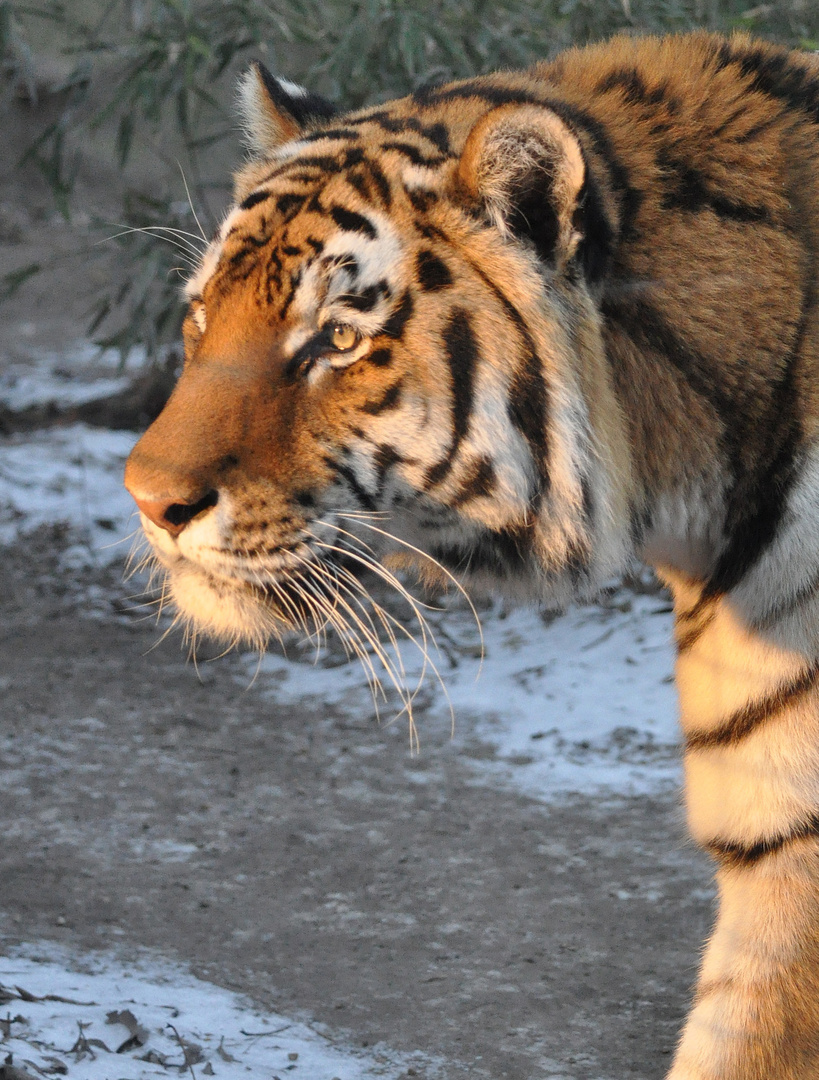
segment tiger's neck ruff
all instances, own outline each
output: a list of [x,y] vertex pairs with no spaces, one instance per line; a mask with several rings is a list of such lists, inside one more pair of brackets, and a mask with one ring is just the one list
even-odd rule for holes
[[689,818],[693,834],[717,859],[721,906],[696,998],[671,1074],[674,1080],[800,1080],[819,1076],[819,406],[819,64],[748,39],[686,38],[626,40],[565,53],[548,65],[424,90],[401,101],[337,118],[326,103],[255,66],[244,80],[242,102],[254,157],[236,176],[236,202],[187,286],[186,366],[170,402],[129,458],[126,477],[180,616],[205,632],[260,644],[286,627],[336,625],[362,652],[372,644],[358,571],[392,562],[559,603],[592,593],[637,556],[653,563],[674,588]]

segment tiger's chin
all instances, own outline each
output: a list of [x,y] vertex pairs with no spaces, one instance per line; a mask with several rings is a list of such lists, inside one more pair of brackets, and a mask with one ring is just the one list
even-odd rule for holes
[[205,635],[229,646],[246,645],[263,650],[272,639],[278,639],[298,629],[296,618],[298,611],[287,612],[269,590],[241,580],[219,578],[191,564],[179,564],[167,573],[167,591],[180,621],[193,633]]

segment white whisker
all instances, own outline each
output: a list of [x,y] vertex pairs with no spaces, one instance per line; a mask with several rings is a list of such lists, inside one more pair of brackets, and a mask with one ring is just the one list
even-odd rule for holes
[[[371,523],[360,518],[356,518],[357,522],[364,527],[373,531],[417,554],[430,562],[440,570],[454,586],[468,604],[478,630],[480,639],[481,665],[485,654],[485,649],[483,633],[479,615],[471,599],[463,586],[451,572],[437,560],[423,550],[385,530],[379,528]],[[345,512],[339,512],[340,517],[349,517],[350,515]]]
[[177,159],[177,164],[179,168],[182,178],[191,211],[202,238],[206,246],[209,242],[196,212],[194,204],[191,195],[188,183],[181,163]]

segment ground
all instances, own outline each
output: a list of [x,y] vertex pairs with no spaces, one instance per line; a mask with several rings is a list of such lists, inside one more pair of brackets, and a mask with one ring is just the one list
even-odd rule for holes
[[[310,1017],[344,1033],[354,1045],[378,1044],[444,1061],[443,1077],[660,1078],[669,1060],[694,976],[697,948],[709,921],[708,869],[686,842],[675,797],[568,797],[548,804],[480,781],[472,760],[452,746],[446,726],[423,730],[421,754],[410,757],[404,728],[338,718],[318,708],[283,708],[246,686],[246,670],[230,657],[196,672],[172,638],[157,646],[155,624],[120,614],[124,590],[116,572],[84,573],[56,589],[49,573],[59,540],[43,532],[25,549],[6,549],[3,561],[3,760],[16,782],[2,789],[1,930],[4,944],[55,942],[80,957],[88,950],[113,949],[126,956],[144,946],[183,963],[201,977],[240,991],[283,1014]],[[89,616],[82,598],[95,584],[98,608]]]
[[[255,674],[255,658],[233,655],[193,665],[176,637],[137,606],[138,583],[123,581],[123,558],[104,546],[127,529],[118,476],[130,436],[63,424],[43,402],[60,378],[82,402],[88,377],[116,392],[120,376],[73,347],[83,328],[70,266],[8,307],[0,345],[0,369],[7,433],[0,447],[0,899],[1,1039],[17,1052],[0,1070],[4,1080],[36,1058],[35,1005],[9,988],[49,959],[68,971],[113,963],[137,971],[172,962],[174,969],[248,996],[257,1011],[306,1022],[349,1059],[338,1076],[616,1080],[660,1078],[668,1066],[695,976],[698,949],[712,918],[711,867],[685,838],[674,737],[667,606],[662,597],[619,592],[605,604],[556,621],[484,608],[487,663],[478,683],[475,637],[463,609],[434,623],[455,628],[440,665],[455,705],[455,738],[434,679],[420,696],[420,752],[412,755],[405,722],[378,724],[353,669],[274,656]],[[7,176],[2,257],[9,268],[71,238]],[[97,1077],[173,1075],[133,1047]],[[91,1077],[90,1056],[49,1053],[74,1078]],[[191,1075],[225,1075],[230,1063],[216,1053],[188,1064]],[[250,1065],[244,1075],[271,1078],[271,1066]],[[301,1057],[285,1067],[311,1080]],[[173,975],[162,983],[173,1001]]]

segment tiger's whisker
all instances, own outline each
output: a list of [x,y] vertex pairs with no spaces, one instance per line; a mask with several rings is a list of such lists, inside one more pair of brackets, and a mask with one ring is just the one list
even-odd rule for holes
[[[485,645],[482,627],[478,613],[471,599],[463,586],[451,572],[437,560],[421,549],[385,530],[381,529],[369,522],[358,519],[362,526],[373,531],[398,544],[427,560],[441,570],[452,583],[467,603],[474,619],[480,638],[481,664],[485,655]],[[338,516],[347,517],[347,513],[343,513]]]
[[177,162],[183,182],[191,212],[198,228],[202,239],[206,246],[209,242],[196,211],[191,195],[188,183],[181,163],[178,159]]

